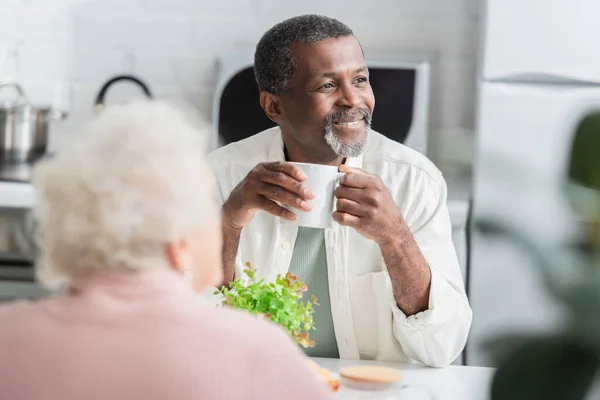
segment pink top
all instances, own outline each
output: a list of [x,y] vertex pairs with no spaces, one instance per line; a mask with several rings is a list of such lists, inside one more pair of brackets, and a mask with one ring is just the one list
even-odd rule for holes
[[150,400],[289,399],[330,399],[331,395],[300,351],[279,327],[238,312],[208,306],[175,272],[155,270],[136,274],[110,273],[95,273],[77,280],[68,295],[36,302],[21,301],[0,307],[0,398],[15,400],[74,400],[139,399]]

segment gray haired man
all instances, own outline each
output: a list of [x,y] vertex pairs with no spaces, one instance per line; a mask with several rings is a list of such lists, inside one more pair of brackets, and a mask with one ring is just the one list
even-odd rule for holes
[[[217,150],[209,157],[218,181],[223,204],[224,272],[226,283],[239,274],[245,262],[252,262],[260,275],[270,279],[289,270],[305,281],[321,303],[315,314],[315,347],[308,350],[310,356],[407,361],[416,360],[431,366],[446,366],[455,359],[465,345],[472,317],[451,236],[451,226],[446,204],[446,184],[439,170],[424,156],[370,129],[370,123],[375,103],[363,50],[349,27],[335,19],[316,15],[305,15],[283,21],[266,32],[257,45],[254,66],[260,93],[260,103],[266,115],[279,126]],[[296,220],[296,214],[281,206],[290,206],[300,210],[309,210],[314,194],[303,182],[305,177],[300,169],[289,162],[297,162],[334,165],[347,174],[336,192],[336,210],[332,218],[337,222],[332,229],[305,228],[286,222]]]

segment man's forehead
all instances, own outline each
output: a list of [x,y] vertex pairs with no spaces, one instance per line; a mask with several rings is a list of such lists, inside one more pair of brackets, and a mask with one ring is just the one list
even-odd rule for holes
[[299,43],[292,46],[292,53],[294,57],[298,68],[298,72],[303,75],[330,75],[360,70],[366,68],[365,62],[361,48],[357,40],[353,36],[347,37],[331,38],[312,44]]

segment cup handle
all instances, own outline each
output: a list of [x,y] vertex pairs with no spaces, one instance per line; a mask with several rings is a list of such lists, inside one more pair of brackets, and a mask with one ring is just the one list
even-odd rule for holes
[[[335,187],[339,186],[342,182],[346,173],[342,173],[340,172],[336,174]],[[335,212],[336,210],[336,202],[335,193],[333,197],[332,212]]]

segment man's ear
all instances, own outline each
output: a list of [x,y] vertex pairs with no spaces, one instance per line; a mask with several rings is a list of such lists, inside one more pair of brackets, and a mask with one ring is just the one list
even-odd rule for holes
[[265,113],[269,119],[278,124],[283,121],[283,111],[281,101],[281,97],[266,91],[262,91],[260,94],[260,103]]

